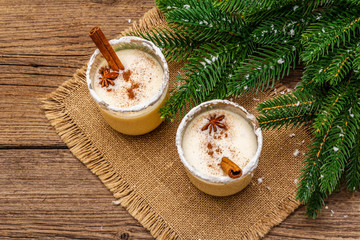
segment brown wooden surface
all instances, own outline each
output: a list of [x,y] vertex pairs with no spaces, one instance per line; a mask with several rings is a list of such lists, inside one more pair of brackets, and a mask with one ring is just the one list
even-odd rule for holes
[[[53,91],[87,61],[95,48],[87,34],[93,26],[99,25],[110,39],[131,25],[127,19],[136,20],[154,6],[153,0],[95,0],[89,1],[71,0],[44,1],[36,0],[0,0],[0,170],[0,239],[24,238],[52,239],[152,239],[150,234],[120,206],[116,206],[111,202],[115,200],[99,179],[73,156],[48,122],[40,108],[40,98]],[[350,194],[343,190],[330,197],[327,203],[327,207],[316,221],[304,218],[304,207],[301,207],[281,224],[272,229],[264,239],[360,239],[360,193]],[[289,80],[294,83],[300,74],[294,74]]]

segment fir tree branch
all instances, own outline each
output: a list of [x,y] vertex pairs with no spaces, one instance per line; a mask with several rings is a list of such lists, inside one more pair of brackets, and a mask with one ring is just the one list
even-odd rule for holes
[[309,197],[307,201],[306,202],[302,202],[306,204],[306,215],[311,218],[315,219],[320,212],[322,207],[325,205],[324,200],[327,199],[327,195],[319,191],[319,187],[316,187],[314,191]]
[[163,53],[165,57],[166,57],[168,61],[174,61],[178,62],[186,59],[190,56],[194,49],[198,48],[204,43],[183,36],[168,29],[164,28],[158,28],[156,29],[150,30],[146,32],[131,32],[129,35],[141,37],[152,42],[159,47],[163,49]]
[[304,15],[304,12],[302,8],[298,6],[292,8],[294,13],[290,14],[286,14],[282,16],[277,16],[270,18],[268,18],[260,23],[251,34],[251,36],[256,43],[263,44],[277,44],[299,38],[306,27],[307,26],[316,19],[316,14],[312,14]]
[[340,85],[329,90],[328,97],[323,100],[323,106],[318,113],[313,126],[314,130],[314,134],[317,135],[322,136],[329,131],[335,120],[342,112],[347,106],[351,98],[352,91],[348,88],[349,84],[345,84]]
[[354,55],[360,51],[360,48],[356,48],[357,43],[353,43],[352,45],[346,48],[339,48],[334,51],[334,54],[330,54],[326,57],[324,57],[316,63],[312,65],[322,65],[319,70],[319,72],[315,73],[314,78],[314,82],[318,84],[323,84],[327,82],[331,85],[336,85],[340,82],[345,78],[352,68],[352,62]]
[[333,50],[335,46],[339,47],[340,45],[344,45],[350,41],[352,37],[356,37],[359,35],[360,25],[360,18],[357,13],[357,9],[349,10],[345,12],[335,8],[330,11],[322,18],[317,22],[310,25],[307,29],[303,35],[302,42],[304,46],[304,50],[301,56],[302,60],[308,63],[313,62],[328,53],[328,52]]
[[357,138],[356,143],[351,153],[351,155],[348,162],[347,161],[346,172],[346,176],[347,182],[346,180],[347,189],[352,192],[356,190],[360,190],[360,134],[358,131],[356,138]]
[[260,103],[257,109],[259,110],[261,115],[259,115],[258,120],[260,126],[264,129],[274,129],[283,126],[287,127],[292,125],[292,127],[298,126],[297,127],[309,124],[314,118],[316,113],[320,107],[321,103],[319,103],[317,99],[312,96],[299,91],[296,92],[277,97],[267,101]]
[[166,16],[170,27],[182,35],[198,41],[210,41],[231,40],[236,36],[242,38],[248,37],[248,28],[243,21],[238,15],[229,15],[216,9],[212,0],[204,0],[200,1],[194,0],[190,0],[187,8],[178,8],[167,13]]
[[209,98],[213,92],[215,86],[217,86],[218,82],[223,81],[222,77],[228,68],[228,67],[232,65],[234,61],[245,58],[252,48],[247,44],[230,43],[226,45],[216,44],[210,44],[202,46],[201,48],[194,51],[193,57],[189,58],[189,62],[185,63],[184,70],[186,72],[179,76],[178,82],[185,82],[172,90],[173,94],[161,110],[162,117],[173,119],[176,113],[180,111],[179,118],[180,118],[186,113],[188,107],[192,108],[192,107]]
[[257,51],[241,64],[239,68],[236,69],[228,88],[231,94],[239,96],[248,91],[258,91],[259,89],[264,90],[264,89],[274,85],[275,81],[289,74],[290,68],[295,66],[295,65],[299,51],[299,47],[296,42],[290,42],[283,46],[269,46],[266,48],[258,48],[262,51]]
[[355,71],[360,71],[360,42],[358,42],[357,45],[357,47],[354,54],[354,59],[352,63],[353,65],[353,69],[354,67]]
[[308,204],[307,215],[310,216],[316,216],[317,210],[321,208],[321,205],[324,199],[319,189],[320,177],[321,160],[317,156],[317,150],[318,150],[323,139],[316,137],[310,146],[311,148],[307,155],[307,159],[303,162],[304,164],[302,171],[303,172],[300,177],[300,182],[298,185],[297,195],[296,198],[304,204]]
[[279,8],[292,2],[293,1],[287,0],[261,0],[257,1],[249,0],[228,0],[226,1],[218,1],[217,5],[220,9],[224,11],[233,13],[236,12],[240,12],[243,14],[249,14],[260,11],[267,10],[267,11],[273,8]]
[[323,154],[324,156],[321,169],[320,192],[331,194],[340,183],[341,178],[348,160],[350,158],[352,149],[356,143],[356,136],[360,129],[360,107],[357,106],[356,100],[357,100],[356,96],[353,91],[352,102],[348,103],[346,108],[334,122],[334,127],[330,131],[326,143],[323,147]]
[[189,4],[189,0],[155,0],[155,3],[159,10],[164,13],[168,12],[175,9],[182,8],[186,8]]

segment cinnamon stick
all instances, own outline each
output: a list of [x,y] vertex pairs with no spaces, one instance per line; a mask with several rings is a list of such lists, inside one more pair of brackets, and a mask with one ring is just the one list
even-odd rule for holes
[[90,30],[89,35],[108,63],[111,68],[115,71],[123,70],[125,69],[123,65],[113,49],[103,33],[99,27],[94,27],[94,28]]
[[227,157],[223,157],[221,163],[220,162],[221,167],[226,174],[231,178],[238,178],[242,176],[242,171],[240,167],[238,166],[232,161],[228,158]]

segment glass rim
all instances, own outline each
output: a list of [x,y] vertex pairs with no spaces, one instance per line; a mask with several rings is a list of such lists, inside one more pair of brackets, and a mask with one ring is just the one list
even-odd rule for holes
[[[263,143],[263,139],[261,129],[255,116],[251,114],[243,107],[236,103],[226,100],[215,99],[210,101],[205,102],[198,105],[189,111],[182,120],[177,130],[176,137],[176,144],[179,156],[181,161],[186,168],[194,175],[199,178],[210,182],[217,183],[228,183],[238,181],[242,179],[247,175],[252,173],[257,167],[259,160],[262,148]],[[195,169],[187,160],[184,155],[182,147],[182,141],[184,133],[188,125],[204,108],[212,106],[217,106],[221,104],[234,107],[241,111],[245,114],[247,120],[252,124],[257,141],[257,147],[256,151],[254,155],[242,170],[243,172],[242,177],[234,179],[227,176],[213,176],[202,173]]]
[[163,79],[161,87],[157,93],[157,94],[153,96],[150,100],[144,103],[136,105],[131,107],[125,108],[114,107],[107,103],[99,97],[93,88],[92,83],[90,76],[90,72],[92,65],[97,57],[100,53],[99,49],[96,49],[92,55],[87,65],[86,76],[86,80],[88,89],[92,97],[99,105],[103,106],[108,110],[115,112],[127,113],[128,112],[139,112],[157,103],[162,97],[164,93],[167,89],[169,85],[169,71],[168,67],[167,62],[160,48],[156,46],[153,42],[138,37],[132,36],[119,37],[121,38],[111,39],[109,42],[111,46],[115,46],[119,44],[126,43],[131,43],[133,40],[142,42],[144,46],[148,47],[152,50],[155,55],[159,57],[161,62],[158,61],[161,65],[163,69],[164,73]]

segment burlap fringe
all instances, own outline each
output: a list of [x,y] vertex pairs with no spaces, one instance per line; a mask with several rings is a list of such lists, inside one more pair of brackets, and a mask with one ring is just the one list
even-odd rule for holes
[[279,205],[277,209],[274,209],[271,213],[267,215],[254,225],[253,225],[251,230],[247,231],[242,235],[242,239],[255,240],[256,240],[265,236],[270,230],[270,229],[279,224],[287,218],[292,212],[299,207],[299,202],[295,200],[295,196],[288,196],[290,197],[284,199]]
[[[143,198],[132,190],[128,183],[118,175],[97,148],[91,142],[73,120],[67,111],[63,102],[69,94],[85,84],[85,77],[86,65],[81,69],[77,70],[72,79],[68,80],[63,84],[46,99],[42,101],[45,114],[62,139],[68,146],[73,154],[85,164],[104,184],[113,194],[114,196],[128,212],[144,226],[156,239],[181,239],[180,235],[171,228],[159,214],[155,212]],[[241,234],[244,239],[257,239],[264,236],[273,226],[280,223],[292,212],[300,205],[295,201],[293,197],[286,198],[276,211],[274,211],[259,222],[249,231]],[[138,23],[134,23],[133,28],[126,30],[121,34],[124,35],[133,31],[144,31],[155,26],[162,22],[164,17],[159,10],[155,8],[145,14],[143,18]]]

